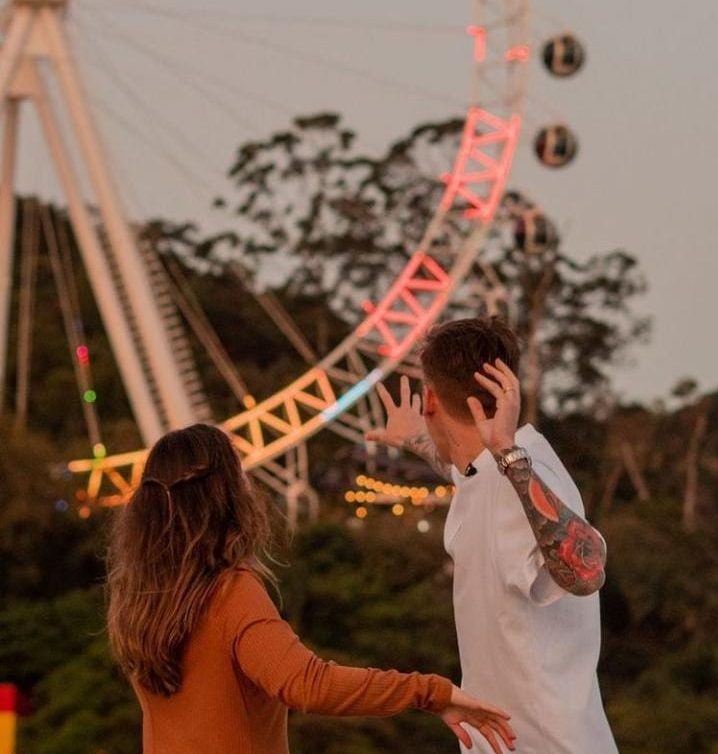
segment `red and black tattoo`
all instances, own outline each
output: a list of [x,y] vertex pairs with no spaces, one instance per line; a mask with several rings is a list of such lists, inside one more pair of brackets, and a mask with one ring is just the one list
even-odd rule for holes
[[606,549],[604,541],[594,528],[562,502],[548,487],[532,469],[529,461],[523,460],[511,464],[505,472],[517,492],[545,560],[547,569],[556,583],[567,591],[575,595],[588,595],[600,590],[605,580]]

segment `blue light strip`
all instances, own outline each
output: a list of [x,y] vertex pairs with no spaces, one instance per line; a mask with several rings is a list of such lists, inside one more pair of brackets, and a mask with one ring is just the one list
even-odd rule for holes
[[357,401],[366,394],[382,379],[383,375],[382,370],[376,368],[353,386],[345,393],[331,406],[323,411],[320,415],[323,421],[327,423],[332,421],[338,416],[343,413]]

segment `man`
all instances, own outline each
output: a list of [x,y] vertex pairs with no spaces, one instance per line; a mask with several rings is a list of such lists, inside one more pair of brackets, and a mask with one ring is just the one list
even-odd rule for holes
[[[423,405],[418,395],[411,396],[407,378],[402,379],[400,405],[396,405],[382,384],[377,389],[387,411],[387,428],[367,434],[367,439],[411,451],[426,459],[439,474],[453,480],[456,490],[445,524],[444,544],[454,563],[454,608],[464,688],[472,694],[489,694],[512,715],[518,754],[618,754],[604,713],[596,673],[600,644],[599,590],[604,581],[605,544],[601,535],[586,522],[580,493],[546,439],[529,424],[517,430],[520,408],[520,387],[517,378],[519,351],[516,335],[498,318],[460,320],[439,326],[429,332],[421,353],[423,376]],[[490,752],[478,734],[471,731],[475,752]]]

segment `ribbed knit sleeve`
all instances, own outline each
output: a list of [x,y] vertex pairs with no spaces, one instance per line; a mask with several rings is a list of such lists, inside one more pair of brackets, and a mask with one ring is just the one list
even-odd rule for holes
[[235,582],[235,593],[231,602],[233,613],[228,624],[232,632],[233,655],[239,670],[266,693],[293,709],[329,715],[346,716],[390,716],[410,708],[439,712],[449,704],[452,690],[452,682],[440,676],[340,666],[320,659],[303,645],[287,623],[282,620],[263,586],[250,573],[243,573]]

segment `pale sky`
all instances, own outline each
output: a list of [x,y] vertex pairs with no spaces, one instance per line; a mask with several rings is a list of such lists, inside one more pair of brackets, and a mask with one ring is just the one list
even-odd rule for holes
[[[135,219],[156,215],[207,222],[210,199],[229,190],[224,173],[242,139],[260,138],[287,124],[292,115],[331,109],[342,113],[368,150],[380,148],[421,122],[460,114],[467,99],[471,78],[470,45],[462,30],[473,19],[470,0],[366,0],[350,3],[331,0],[159,0],[72,0],[69,27],[129,214]],[[638,256],[651,288],[639,308],[655,319],[651,344],[635,349],[633,364],[615,372],[615,383],[626,396],[648,400],[665,395],[680,377],[691,375],[707,390],[718,388],[714,329],[718,321],[714,188],[718,157],[718,57],[714,41],[718,20],[716,0],[632,0],[626,4],[585,0],[542,0],[534,17],[534,45],[556,32],[571,30],[586,44],[588,58],[583,72],[569,80],[550,79],[537,61],[533,63],[524,140],[509,184],[527,193],[559,223],[567,250],[579,257],[623,247]],[[529,144],[539,124],[565,120],[580,138],[580,155],[570,167],[555,172],[539,166]],[[22,189],[54,194],[54,181],[38,141],[32,118],[28,118],[21,166]]]

